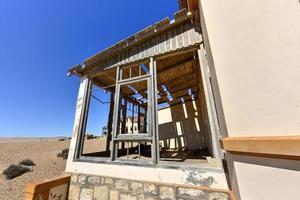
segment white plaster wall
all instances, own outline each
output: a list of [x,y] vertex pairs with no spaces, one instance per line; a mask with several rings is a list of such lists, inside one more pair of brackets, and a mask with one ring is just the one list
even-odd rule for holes
[[231,154],[227,156],[227,160],[229,163],[230,169],[229,169],[231,177],[233,177],[233,186],[235,191],[239,191],[240,199],[245,200],[277,200],[300,199],[299,191],[300,181],[300,161],[296,161],[277,159],[267,158],[263,158],[248,156],[240,156]]
[[[213,177],[213,181],[209,187],[215,188],[222,189],[228,189],[225,175],[223,170],[215,168],[209,168],[205,167],[196,169],[189,168],[183,169],[172,169],[156,167],[145,167],[124,165],[110,164],[93,163],[83,162],[71,162],[67,165],[66,172],[82,174],[103,176],[120,178],[152,182],[164,183],[175,184],[194,185],[195,183],[191,182],[188,180],[191,175],[200,182],[205,182]],[[202,186],[208,186],[203,184],[197,184],[195,185]]]
[[226,0],[222,1],[212,0],[200,0],[203,12],[215,69],[229,137],[230,136],[271,135],[294,135],[300,133],[300,4],[298,0],[250,0],[246,1],[234,0]]
[[[212,73],[218,84],[219,90],[219,97],[222,103],[225,121],[229,137],[238,136],[256,136],[295,135],[300,134],[300,3],[296,0],[250,0],[246,1],[234,0],[219,1],[215,0],[199,0],[205,22],[205,30],[208,37],[204,38],[208,55],[208,63],[215,69]],[[241,200],[273,200],[300,199],[299,193],[300,179],[300,161],[232,155],[228,154],[227,158],[233,189]]]

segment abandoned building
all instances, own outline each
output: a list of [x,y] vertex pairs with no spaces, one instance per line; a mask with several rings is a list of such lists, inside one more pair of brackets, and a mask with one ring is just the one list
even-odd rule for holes
[[[166,18],[122,41],[87,59],[83,65],[77,65],[68,71],[72,74],[78,75],[81,79],[77,108],[77,113],[73,138],[70,153],[73,157],[68,170],[85,174],[92,174],[102,178],[119,182],[126,187],[124,181],[131,182],[131,187],[136,180],[140,184],[149,184],[158,183],[165,187],[167,191],[160,191],[160,195],[172,198],[172,189],[162,184],[192,185],[218,188],[222,191],[202,194],[205,196],[213,196],[225,199],[230,197],[229,193],[224,192],[227,184],[224,171],[222,167],[222,154],[219,143],[220,133],[217,127],[217,123],[205,52],[200,24],[199,13],[189,9],[182,4],[182,9],[174,14],[174,20]],[[98,151],[88,152],[84,151],[87,121],[90,108],[89,103],[94,96],[93,91],[100,88],[110,95],[106,143],[104,148],[99,146]],[[155,189],[150,192],[153,198],[157,195]],[[135,191],[123,195],[137,196]],[[184,193],[185,188],[181,188],[182,197],[189,195]]]
[[[73,132],[66,169],[70,176],[70,184],[68,196],[69,200],[90,199],[104,200],[173,199],[255,199],[296,199],[300,182],[300,138],[299,51],[300,32],[299,19],[299,6],[296,2],[288,2],[265,0],[261,2],[239,1],[179,0],[179,12],[174,13],[173,19],[166,18],[98,53],[69,69],[69,74],[78,76],[80,81]],[[96,99],[107,106],[107,121],[101,145],[89,143],[85,139],[90,112],[101,109],[91,105],[91,101]],[[101,91],[110,97],[106,103],[95,95],[94,91]],[[85,151],[90,147],[94,148],[90,151]]]

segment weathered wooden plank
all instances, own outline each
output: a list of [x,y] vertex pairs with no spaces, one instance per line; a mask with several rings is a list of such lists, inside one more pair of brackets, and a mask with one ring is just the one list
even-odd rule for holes
[[251,155],[262,157],[274,157],[279,158],[296,160],[300,160],[300,135],[293,136],[268,136],[246,137],[230,137],[221,139],[220,143],[222,148],[226,151],[236,154]]
[[175,20],[185,16],[187,12],[187,9],[185,8],[182,9],[174,13],[173,16]]
[[120,134],[114,139],[117,141],[131,141],[129,142],[138,141],[152,141],[152,137],[151,135],[150,137],[148,133],[137,133],[133,134],[132,133],[128,134]]
[[155,30],[157,31],[161,28],[165,26],[170,24],[170,20],[169,17],[164,18],[163,20],[161,20],[158,22],[154,24]]

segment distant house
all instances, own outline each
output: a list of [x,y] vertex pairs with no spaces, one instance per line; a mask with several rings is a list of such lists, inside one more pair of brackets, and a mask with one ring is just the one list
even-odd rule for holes
[[88,139],[93,139],[95,136],[92,134],[85,134],[85,139],[90,140]]

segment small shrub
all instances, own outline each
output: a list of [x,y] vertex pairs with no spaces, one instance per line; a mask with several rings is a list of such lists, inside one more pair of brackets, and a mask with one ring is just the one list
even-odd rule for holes
[[64,160],[68,158],[68,155],[69,149],[63,149],[59,154],[58,152],[57,157],[60,157]]
[[30,171],[30,169],[26,167],[24,167],[17,165],[13,164],[11,165],[3,171],[3,175],[7,176],[6,177],[6,179],[12,179],[21,175],[29,171]]
[[21,161],[20,160],[19,165],[31,166],[35,166],[35,164],[32,160],[28,159],[26,159]]
[[63,138],[59,138],[61,139],[58,139],[58,141],[65,141],[67,139]]

